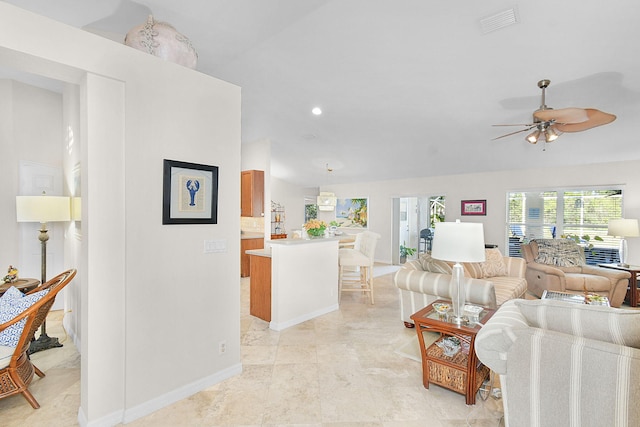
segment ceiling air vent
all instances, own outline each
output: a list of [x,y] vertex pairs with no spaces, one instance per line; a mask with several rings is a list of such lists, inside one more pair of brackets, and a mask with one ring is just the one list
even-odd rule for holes
[[518,22],[518,18],[517,11],[515,7],[508,9],[503,11],[480,19],[480,24],[482,33],[486,34],[500,29],[514,24]]

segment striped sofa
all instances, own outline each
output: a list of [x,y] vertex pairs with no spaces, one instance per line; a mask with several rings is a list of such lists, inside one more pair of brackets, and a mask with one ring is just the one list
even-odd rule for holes
[[[520,258],[502,256],[498,249],[486,249],[486,263],[463,263],[467,283],[465,301],[491,308],[499,307],[506,301],[516,298],[522,298],[527,290],[527,283],[525,278],[526,264],[524,260]],[[450,299],[449,285],[451,280],[451,264],[436,260],[427,253],[422,255],[418,260],[407,261],[394,275],[394,284],[399,290],[400,299],[401,317],[407,327],[414,327],[410,316],[437,299]]]
[[478,333],[475,342],[475,351],[480,361],[500,375],[506,427],[606,426],[621,427],[640,426],[640,327],[640,310],[623,310],[615,308],[585,305],[552,300],[515,300],[504,303]]

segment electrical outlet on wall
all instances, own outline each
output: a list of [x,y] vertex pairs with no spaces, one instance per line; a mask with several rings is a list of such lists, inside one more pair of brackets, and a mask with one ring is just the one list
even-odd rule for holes
[[226,341],[220,341],[219,344],[219,355],[226,353]]

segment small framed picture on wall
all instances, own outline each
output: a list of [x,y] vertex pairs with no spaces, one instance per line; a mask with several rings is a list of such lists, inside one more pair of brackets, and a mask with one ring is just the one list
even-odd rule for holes
[[163,224],[217,224],[218,191],[218,168],[219,167],[164,159],[163,176]]
[[461,203],[461,215],[486,215],[486,200],[462,200]]

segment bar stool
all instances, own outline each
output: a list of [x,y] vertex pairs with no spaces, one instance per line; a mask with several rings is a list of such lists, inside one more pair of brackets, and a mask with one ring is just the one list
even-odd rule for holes
[[348,291],[369,292],[370,296],[371,304],[374,304],[373,285],[373,269],[375,249],[378,240],[381,236],[376,233],[366,231],[356,235],[353,248],[345,248],[339,249],[339,303],[342,291]]

